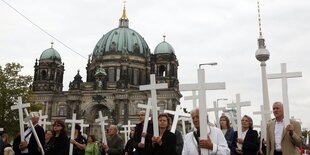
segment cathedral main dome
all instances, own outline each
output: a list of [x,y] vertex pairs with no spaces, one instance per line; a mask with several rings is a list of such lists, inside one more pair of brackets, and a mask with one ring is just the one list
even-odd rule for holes
[[93,57],[104,55],[109,53],[116,52],[122,54],[126,54],[141,55],[145,57],[149,57],[150,55],[150,50],[146,42],[142,36],[137,32],[134,30],[129,28],[128,25],[129,20],[126,16],[126,12],[125,8],[124,8],[122,16],[119,21],[119,27],[112,30],[105,34],[97,43],[93,51]]

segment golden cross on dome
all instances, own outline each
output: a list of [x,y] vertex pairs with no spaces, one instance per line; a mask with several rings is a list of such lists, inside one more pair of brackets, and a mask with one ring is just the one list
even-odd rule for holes
[[126,6],[126,2],[128,1],[125,0],[123,1],[124,7]]

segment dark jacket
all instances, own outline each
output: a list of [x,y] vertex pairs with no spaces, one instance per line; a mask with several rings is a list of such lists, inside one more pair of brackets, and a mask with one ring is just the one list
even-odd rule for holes
[[[243,155],[256,155],[259,149],[259,142],[258,135],[257,131],[250,128],[247,132],[242,145],[242,149]],[[234,138],[232,144],[232,152],[236,154],[236,155],[240,155],[236,152],[237,144],[237,137],[238,139],[237,130],[234,135]]]
[[[145,148],[139,148],[138,145],[139,144],[141,140],[141,136],[143,129],[143,123],[138,123],[140,124],[136,124],[134,136],[133,141],[133,145],[136,150],[135,153],[135,155],[148,155],[145,152]],[[153,135],[153,126],[151,121],[149,121],[148,124],[147,130],[147,134],[145,138],[145,147],[151,143],[151,138]]]
[[62,134],[57,137],[55,137],[55,136],[51,138],[47,145],[50,146],[45,148],[45,155],[65,155],[69,154],[69,140],[67,136]]
[[[28,148],[29,155],[41,155],[40,149],[35,138],[34,134],[32,133],[30,138],[29,141],[27,148]],[[37,125],[34,126],[36,132],[41,144],[44,150],[45,137],[45,133],[44,130],[41,126],[37,124]]]
[[161,138],[162,140],[162,145],[156,144],[158,143],[153,144],[149,144],[146,149],[147,155],[176,155],[176,135],[171,132],[167,130],[166,130],[162,136]]
[[234,137],[234,131],[232,127],[230,127],[229,129],[228,127],[226,134],[224,135],[228,145],[229,148],[232,152],[232,144]]

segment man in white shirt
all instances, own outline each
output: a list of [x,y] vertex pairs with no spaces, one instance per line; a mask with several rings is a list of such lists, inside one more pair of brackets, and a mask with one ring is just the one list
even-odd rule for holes
[[199,119],[199,108],[192,110],[191,115],[196,130],[187,134],[184,139],[184,144],[183,148],[182,155],[200,155],[200,148],[204,148],[209,150],[209,155],[230,155],[230,151],[228,147],[227,142],[221,130],[217,128],[209,126],[208,127],[210,128],[210,132],[208,136],[208,139],[199,139],[200,134],[199,133],[200,128]]

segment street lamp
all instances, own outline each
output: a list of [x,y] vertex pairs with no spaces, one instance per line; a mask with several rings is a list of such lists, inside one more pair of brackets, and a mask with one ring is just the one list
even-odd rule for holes
[[212,66],[217,65],[217,62],[213,62],[211,63],[207,63],[199,64],[199,68],[200,70],[201,66],[208,65]]
[[[256,51],[255,56],[257,60],[261,62],[260,66],[261,66],[262,87],[263,95],[263,99],[264,111],[270,111],[269,98],[268,91],[268,87],[266,73],[266,64],[265,62],[269,59],[270,55],[269,51],[266,49],[265,40],[262,35],[261,25],[260,10],[259,5],[259,1],[257,2],[258,6],[258,13],[259,29],[258,48]],[[270,120],[270,114],[266,115],[266,121]]]

